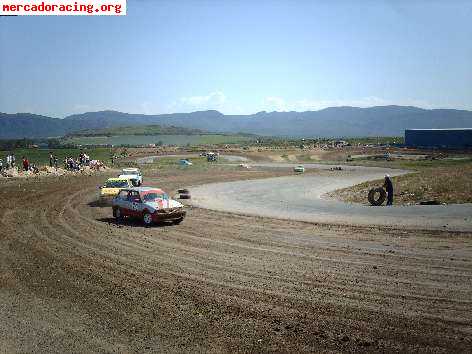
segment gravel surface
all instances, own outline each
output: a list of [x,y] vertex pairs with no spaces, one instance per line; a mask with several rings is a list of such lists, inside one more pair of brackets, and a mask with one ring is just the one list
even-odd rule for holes
[[[98,187],[104,177],[61,177],[31,181],[9,180],[0,185],[0,352],[216,352],[267,352],[399,351],[472,352],[472,239],[470,234],[449,232],[334,226],[238,215],[189,207],[188,216],[181,225],[145,228],[140,222],[114,223],[110,208],[93,207]],[[275,173],[251,171],[211,171],[192,174],[181,170],[178,175],[147,176],[146,181],[172,191],[182,186],[226,180],[269,177]]]

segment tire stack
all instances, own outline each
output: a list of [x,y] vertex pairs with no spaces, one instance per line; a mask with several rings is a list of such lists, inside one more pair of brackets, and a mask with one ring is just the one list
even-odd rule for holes
[[177,191],[179,195],[179,199],[191,199],[190,191],[187,189],[180,189]]

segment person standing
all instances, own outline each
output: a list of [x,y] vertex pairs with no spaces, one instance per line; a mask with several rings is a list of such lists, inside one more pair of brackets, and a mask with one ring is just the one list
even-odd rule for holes
[[49,166],[52,167],[53,167],[54,157],[52,153],[53,152],[50,152],[49,157]]
[[384,186],[386,190],[387,194],[387,204],[385,205],[389,206],[393,205],[393,184],[391,179],[389,175],[387,175],[389,174],[385,175],[385,179]]
[[3,161],[0,157],[0,172],[2,172],[3,168]]
[[8,169],[12,167],[11,164],[12,158],[11,154],[8,154],[6,158],[6,169]]
[[57,156],[54,156],[53,159],[55,169],[57,170],[58,166],[58,160]]
[[23,157],[23,168],[25,172],[29,170],[29,163],[28,159],[24,156]]

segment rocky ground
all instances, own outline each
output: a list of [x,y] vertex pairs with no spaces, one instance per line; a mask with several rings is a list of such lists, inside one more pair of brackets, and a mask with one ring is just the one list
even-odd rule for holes
[[[0,344],[4,352],[126,352],[199,351],[222,352],[247,351],[318,352],[347,351],[403,351],[472,352],[472,235],[463,233],[411,231],[370,227],[344,227],[243,216],[191,208],[182,225],[145,228],[138,221],[119,225],[112,220],[110,208],[94,207],[98,188],[105,176],[59,176],[45,179],[3,179],[0,184]],[[194,172],[187,170],[170,171],[147,178],[146,182],[173,191],[182,186],[219,181],[272,176],[281,172],[239,171],[216,168]]]

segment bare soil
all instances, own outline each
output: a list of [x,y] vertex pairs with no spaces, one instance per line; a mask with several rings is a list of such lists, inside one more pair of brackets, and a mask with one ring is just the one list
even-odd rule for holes
[[[115,224],[109,208],[93,207],[98,187],[105,177],[96,176],[73,176],[31,180],[9,180],[0,182],[0,346],[4,352],[215,352],[264,352],[401,351],[472,352],[472,234],[445,232],[420,232],[390,229],[341,227],[236,215],[189,208],[187,217],[181,225],[145,228],[138,222]],[[222,170],[197,171],[179,171],[146,179],[172,192],[181,186],[227,180],[273,176],[275,172]]]

